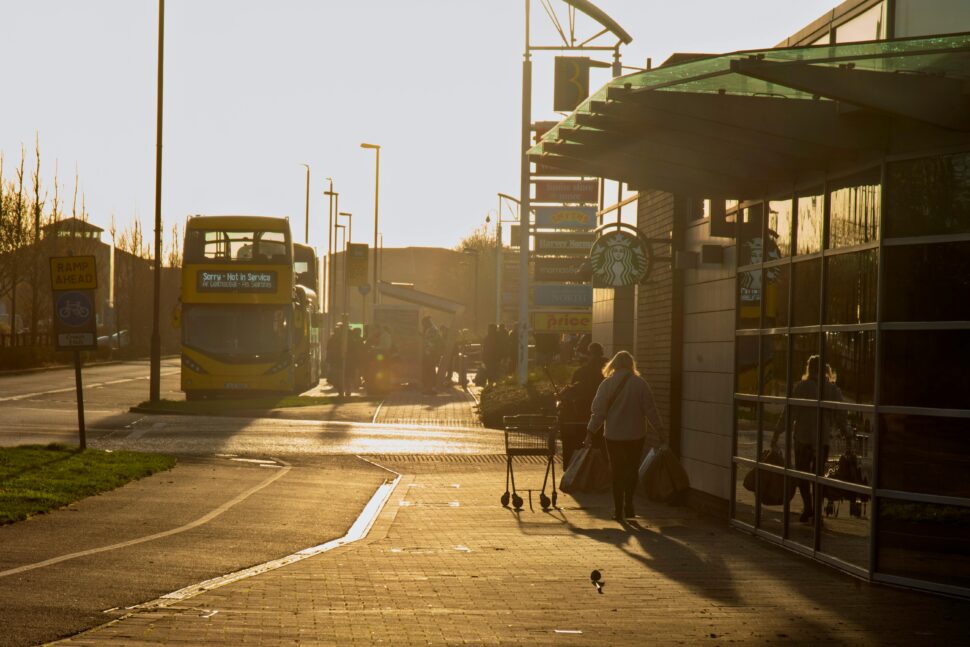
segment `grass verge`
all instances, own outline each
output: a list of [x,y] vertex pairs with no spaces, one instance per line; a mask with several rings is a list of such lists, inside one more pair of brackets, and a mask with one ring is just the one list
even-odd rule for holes
[[171,456],[122,451],[115,452],[88,449],[83,451],[59,444],[0,447],[0,525],[11,523],[64,506],[86,497],[117,488],[129,482],[173,467],[177,460]]
[[286,396],[282,397],[256,398],[241,400],[219,399],[207,400],[185,401],[161,400],[155,403],[145,401],[139,404],[138,408],[177,413],[218,414],[240,411],[249,411],[316,406],[357,401],[365,401],[369,399],[356,397],[344,398],[337,396]]

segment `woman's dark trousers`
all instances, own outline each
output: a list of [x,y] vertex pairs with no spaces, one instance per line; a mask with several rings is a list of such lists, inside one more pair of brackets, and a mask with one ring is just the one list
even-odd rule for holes
[[617,516],[632,515],[634,494],[638,479],[638,471],[645,439],[627,440],[612,440],[607,438],[606,442],[612,473],[612,486],[615,511]]

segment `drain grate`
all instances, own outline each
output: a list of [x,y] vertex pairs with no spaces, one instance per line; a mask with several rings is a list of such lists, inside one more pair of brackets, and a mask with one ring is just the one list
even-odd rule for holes
[[[379,463],[383,461],[390,462],[431,463],[464,464],[504,464],[506,460],[505,454],[369,454],[361,456]],[[516,464],[524,464],[545,465],[547,460],[544,456],[516,456],[514,459]]]

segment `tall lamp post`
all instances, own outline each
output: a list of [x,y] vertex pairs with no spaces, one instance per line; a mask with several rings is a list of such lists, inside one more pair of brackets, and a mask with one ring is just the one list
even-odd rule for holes
[[[337,229],[343,230],[342,232],[344,240],[343,268],[344,274],[343,279],[346,283],[346,256],[347,258],[346,249],[346,226],[338,223],[334,225],[334,232],[335,254],[339,253],[340,248],[337,239]],[[344,291],[344,296],[342,305],[345,310],[347,306],[346,299],[346,291]],[[334,304],[336,310],[336,290],[334,290]],[[337,272],[335,271],[333,276],[337,277]]]
[[375,150],[376,154],[375,160],[376,164],[375,169],[375,187],[374,210],[374,239],[373,243],[374,255],[372,297],[372,310],[379,303],[378,292],[379,294],[378,285],[378,231],[379,195],[380,145],[367,143],[361,143],[360,148]]
[[160,401],[160,371],[161,345],[159,324],[160,312],[162,236],[161,198],[162,184],[162,140],[163,108],[163,71],[164,49],[164,0],[159,0],[158,34],[157,77],[156,151],[155,203],[154,280],[153,305],[153,320],[151,337],[150,380],[150,402]]
[[306,185],[305,208],[305,244],[308,244],[309,226],[309,208],[310,186],[310,166],[304,163],[300,164],[306,168]]
[[334,323],[333,320],[333,305],[330,298],[330,286],[332,282],[333,266],[333,257],[332,253],[333,243],[333,232],[334,198],[337,194],[333,192],[333,182],[332,178],[328,177],[329,189],[323,193],[329,198],[327,241],[326,269],[324,282],[321,286],[321,291],[326,289],[326,293],[321,292],[321,296],[326,304],[328,334],[332,332]]
[[513,219],[508,221],[503,220],[503,200],[511,201],[520,207],[520,201],[515,197],[499,192],[498,194],[498,214],[496,224],[496,322],[501,322],[503,309],[502,298],[502,278],[504,267],[504,262],[503,257],[504,251],[502,237],[502,222],[519,222],[519,217],[513,213]]
[[346,312],[349,314],[350,310],[349,283],[349,273],[348,275],[349,262],[348,253],[349,245],[352,241],[352,213],[346,212],[338,212],[338,216],[347,217],[346,234],[344,242],[344,265],[343,284],[344,294],[343,301]]

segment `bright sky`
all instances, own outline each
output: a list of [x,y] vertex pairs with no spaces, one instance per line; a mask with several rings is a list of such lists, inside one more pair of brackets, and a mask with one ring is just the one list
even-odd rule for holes
[[[342,210],[355,214],[354,241],[367,242],[373,238],[374,152],[358,148],[364,141],[381,144],[380,226],[386,246],[422,245],[452,247],[497,208],[496,191],[518,195],[523,0],[285,0],[169,0],[166,4],[164,148],[162,205],[166,231],[189,214],[289,215],[296,241],[303,237],[306,162],[311,166],[311,244],[326,248],[326,178],[332,176]],[[75,166],[91,221],[107,229],[113,213],[121,226],[137,215],[150,231],[154,209],[157,0],[0,0],[4,26],[0,58],[5,63],[0,111],[0,144],[8,180],[24,143],[31,161],[35,134],[39,132],[44,178],[49,188],[57,160],[65,211],[70,214]],[[657,64],[675,51],[715,53],[772,46],[831,8],[837,0],[596,0],[635,40],[622,50],[624,65],[643,66],[648,56]],[[534,119],[551,119],[552,53],[534,55]],[[538,0],[533,0],[534,41],[554,42],[547,19]],[[599,28],[586,19],[578,35],[593,35]],[[593,87],[606,82],[605,71],[593,70]],[[566,4],[551,0],[564,18]]]

